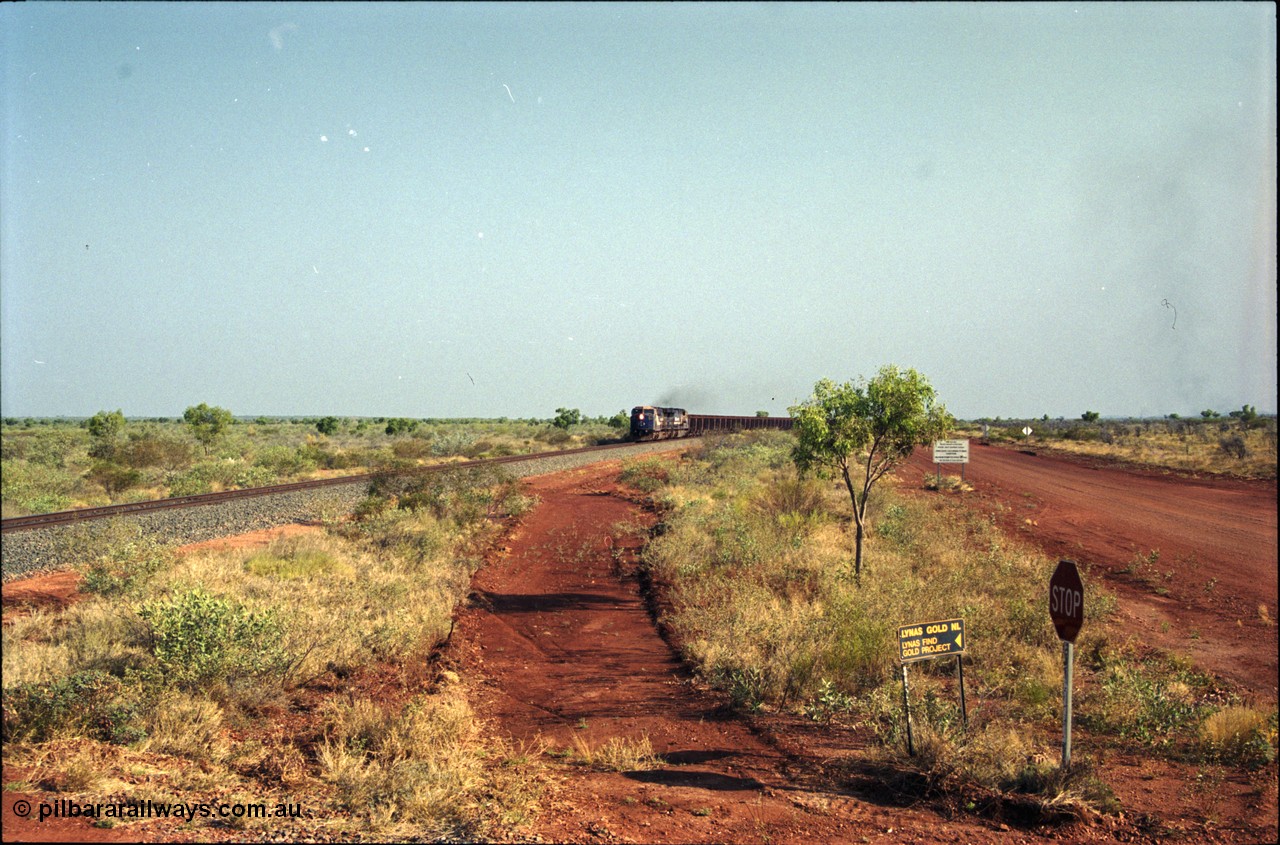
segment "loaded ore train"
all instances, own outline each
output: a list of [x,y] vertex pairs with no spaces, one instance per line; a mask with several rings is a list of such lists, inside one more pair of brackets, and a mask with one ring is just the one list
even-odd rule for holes
[[688,414],[686,409],[643,405],[632,408],[630,424],[631,438],[638,440],[651,440],[700,435],[709,432],[730,432],[762,428],[787,430],[791,428],[792,420],[788,417],[733,416]]

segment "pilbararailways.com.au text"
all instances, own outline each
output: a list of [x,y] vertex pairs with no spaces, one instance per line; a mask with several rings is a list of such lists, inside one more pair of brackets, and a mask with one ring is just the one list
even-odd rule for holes
[[[77,802],[66,798],[48,802],[39,802],[36,806],[38,822],[53,818],[82,818],[147,819],[170,818],[188,820],[199,818],[289,819],[303,818],[301,803],[171,803],[148,800],[133,802]],[[22,815],[31,815],[30,810],[24,814],[15,805],[14,810]]]

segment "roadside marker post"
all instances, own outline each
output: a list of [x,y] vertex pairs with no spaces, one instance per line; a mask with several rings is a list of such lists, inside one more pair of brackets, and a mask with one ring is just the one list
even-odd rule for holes
[[907,669],[908,663],[953,655],[956,656],[962,723],[967,730],[967,713],[964,686],[962,657],[967,645],[964,635],[964,619],[951,619],[925,623],[916,623],[899,627],[899,645],[904,708],[906,722],[909,755],[914,756],[914,737],[909,702]]
[[1084,606],[1084,592],[1082,583],[1075,563],[1070,560],[1061,560],[1050,579],[1049,602],[1050,616],[1059,637],[1063,642],[1064,685],[1063,690],[1063,735],[1062,768],[1069,769],[1071,757],[1072,693],[1074,643],[1083,624]]

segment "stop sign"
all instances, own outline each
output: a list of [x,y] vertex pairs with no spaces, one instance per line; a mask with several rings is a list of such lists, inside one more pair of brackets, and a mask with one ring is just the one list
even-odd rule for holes
[[1083,622],[1083,585],[1075,563],[1069,560],[1061,560],[1050,579],[1049,602],[1050,616],[1060,639],[1064,641],[1074,643]]

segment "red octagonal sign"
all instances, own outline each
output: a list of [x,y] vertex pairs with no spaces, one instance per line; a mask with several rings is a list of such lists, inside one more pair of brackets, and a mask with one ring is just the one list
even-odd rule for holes
[[1083,622],[1083,585],[1075,563],[1069,560],[1061,560],[1050,579],[1049,602],[1050,615],[1060,640],[1074,643]]

